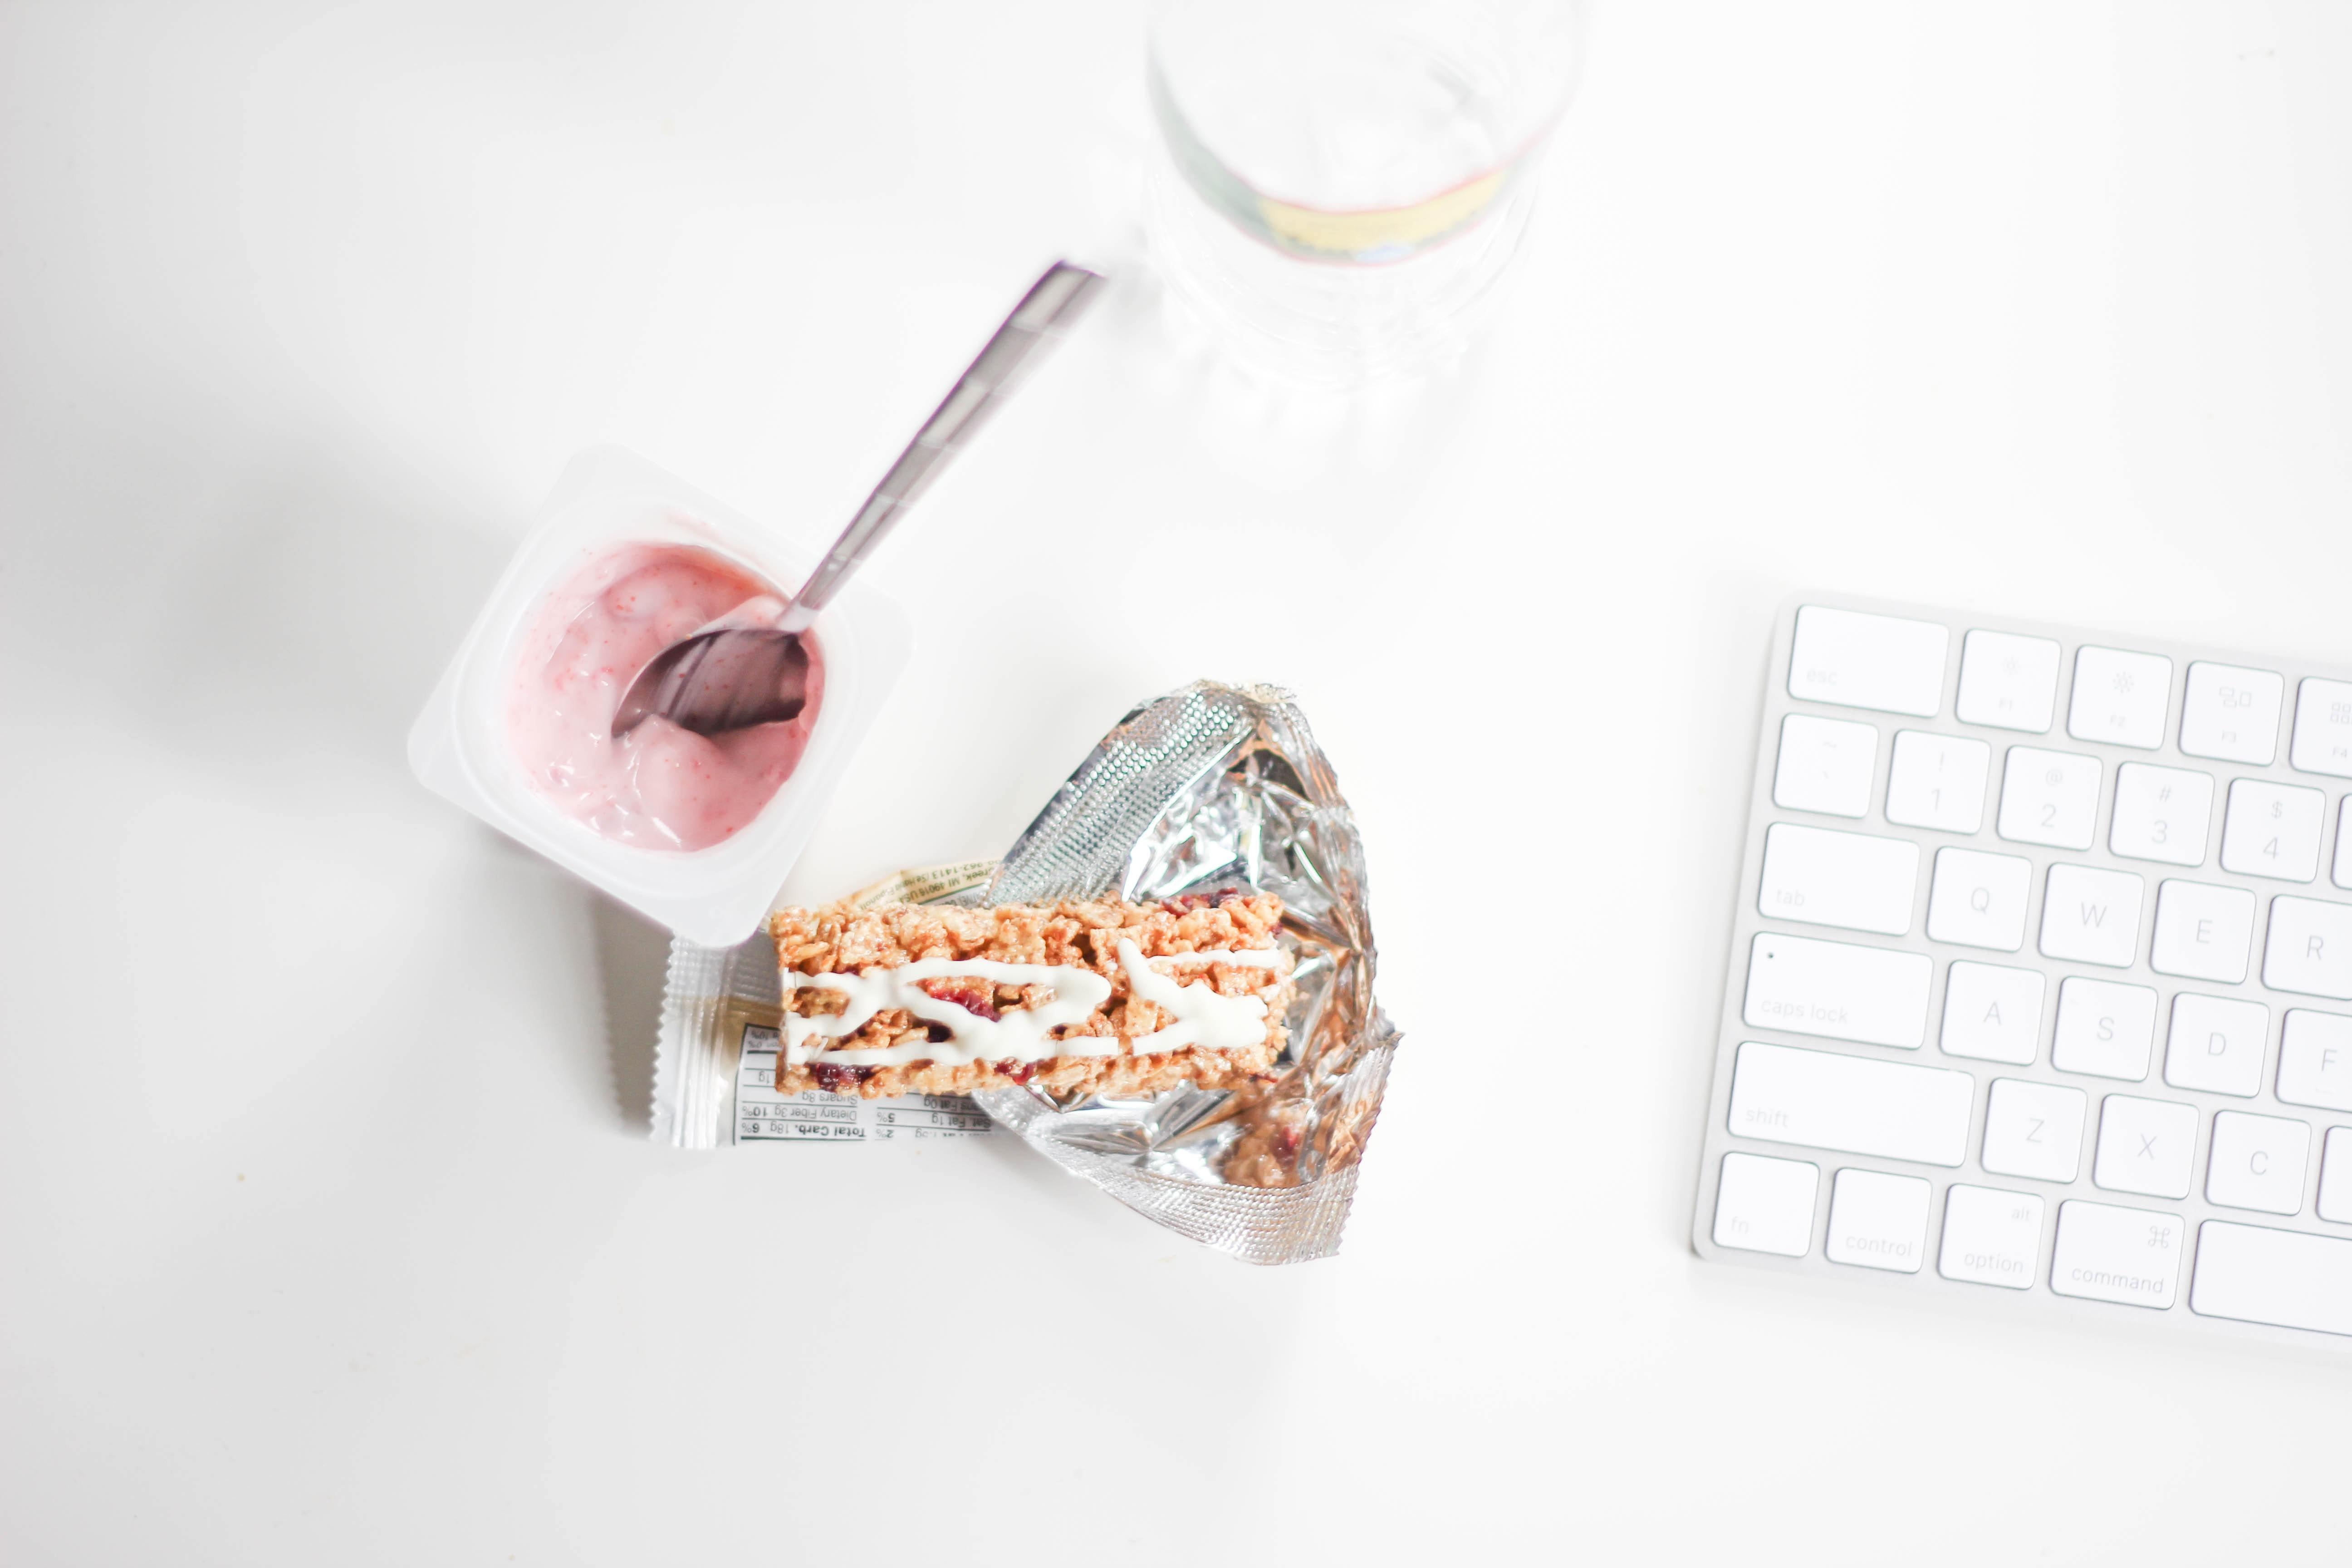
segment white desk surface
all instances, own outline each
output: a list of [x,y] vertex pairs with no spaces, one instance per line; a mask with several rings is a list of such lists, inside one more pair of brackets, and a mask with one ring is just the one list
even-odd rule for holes
[[[1331,407],[1250,389],[1170,338],[1141,280],[1031,388],[874,567],[925,618],[915,664],[790,890],[824,898],[887,869],[1000,848],[1127,704],[1204,672],[1279,680],[1299,691],[1360,814],[1373,858],[1385,1002],[1408,1032],[1342,1258],[1262,1272],[1178,1242],[1012,1144],[668,1152],[643,1136],[662,936],[424,794],[403,763],[404,728],[540,496],[574,449],[614,439],[789,530],[827,534],[1039,259],[1117,219],[1143,138],[1130,5],[548,4],[0,5],[0,644],[9,661],[0,793],[0,1556],[18,1564],[815,1562],[2313,1563],[2342,1560],[2352,1362],[2011,1323],[1699,1263],[1685,1240],[1770,610],[1807,584],[2340,661],[2352,648],[2352,10],[2332,5],[1605,5],[1511,309],[1481,363],[1430,395]],[[1466,1015],[1448,974],[1467,922],[1501,919],[1543,933],[1512,1018]]]

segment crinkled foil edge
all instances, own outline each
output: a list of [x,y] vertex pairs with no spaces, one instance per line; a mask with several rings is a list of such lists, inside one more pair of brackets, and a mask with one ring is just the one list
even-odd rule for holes
[[726,994],[731,950],[702,946],[674,937],[667,970],[664,1003],[656,1045],[650,1135],[655,1143],[685,1148],[717,1147],[732,1102],[733,1046],[724,1038],[719,1017]]

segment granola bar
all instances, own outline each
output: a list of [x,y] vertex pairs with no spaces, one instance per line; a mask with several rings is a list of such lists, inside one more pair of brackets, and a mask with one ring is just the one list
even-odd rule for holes
[[902,904],[779,910],[769,924],[778,950],[785,1016],[776,1088],[786,1094],[813,1087],[874,1099],[916,1092],[959,1094],[1003,1084],[1034,1084],[1054,1093],[1153,1094],[1186,1082],[1206,1089],[1244,1083],[1269,1074],[1284,1046],[1295,959],[1276,942],[1283,908],[1275,895],[1226,893],[1139,903],[1096,900],[980,909]]

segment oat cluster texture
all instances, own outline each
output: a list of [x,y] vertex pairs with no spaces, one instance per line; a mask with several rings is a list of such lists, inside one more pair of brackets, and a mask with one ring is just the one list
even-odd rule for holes
[[[878,1068],[780,1061],[776,1088],[787,1095],[814,1088],[873,1099],[912,1093],[966,1094],[985,1088],[1027,1085],[1060,1098],[1074,1091],[1110,1096],[1149,1096],[1189,1083],[1203,1089],[1239,1088],[1267,1079],[1283,1050],[1293,983],[1288,957],[1277,967],[1213,963],[1187,967],[1181,977],[1233,997],[1256,996],[1266,1005],[1265,1035],[1248,1046],[1222,1050],[1191,1044],[1171,1051],[1139,1052],[1134,1047],[1172,1022],[1167,1011],[1132,993],[1117,952],[1120,941],[1133,941],[1146,961],[1213,952],[1276,951],[1284,906],[1275,894],[1184,895],[1145,904],[1115,900],[1069,900],[984,908],[895,903],[861,910],[846,904],[778,910],[769,922],[782,971],[807,975],[856,973],[935,959],[1073,967],[1092,972],[1110,984],[1110,995],[1086,1018],[1054,1030],[1053,1041],[1087,1039],[1089,1047],[1035,1061],[943,1063],[919,1058]],[[928,994],[989,1018],[1046,1003],[1048,986],[996,984],[971,976],[948,976],[917,983]],[[887,1048],[941,1039],[946,1032],[903,1009],[885,1008],[847,1037],[820,1037],[821,1050]],[[784,1006],[798,1016],[838,1015],[845,1005],[844,994],[825,987],[786,985]],[[1117,1041],[1116,1052],[1097,1055],[1105,1039]]]

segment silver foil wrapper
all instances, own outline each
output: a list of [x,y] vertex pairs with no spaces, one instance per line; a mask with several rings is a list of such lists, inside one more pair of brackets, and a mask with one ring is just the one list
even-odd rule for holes
[[1064,1103],[1030,1088],[988,1089],[972,1097],[992,1117],[1058,1164],[1171,1229],[1252,1263],[1307,1261],[1337,1251],[1392,1056],[1401,1039],[1374,1001],[1376,959],[1360,837],[1331,769],[1289,693],[1266,686],[1234,687],[1203,680],[1134,710],[1108,735],[1014,845],[974,901],[993,904],[1115,896],[1137,901],[1244,888],[1280,895],[1286,910],[1282,941],[1298,959],[1286,1047],[1269,1083],[1234,1090],[1179,1089],[1146,1100],[1078,1098]]
[[[971,1097],[989,1118],[1061,1166],[1170,1229],[1255,1264],[1301,1262],[1336,1252],[1399,1036],[1374,1002],[1375,955],[1360,840],[1329,765],[1286,691],[1202,681],[1135,710],[1101,742],[992,871],[985,861],[901,874],[854,897],[862,904],[891,900],[991,904],[1115,896],[1139,901],[1243,889],[1278,893],[1286,909],[1280,940],[1297,960],[1286,1048],[1267,1080],[1228,1090],[1178,1089],[1149,1099],[1054,1098],[1034,1088],[1002,1088]],[[923,1106],[809,1093],[787,1099],[767,1092],[781,1003],[773,947],[763,935],[731,950],[674,943],[656,1060],[652,1132],[656,1141],[688,1148],[761,1141],[884,1142],[897,1135],[957,1135],[983,1125],[962,1100]]]

